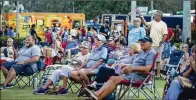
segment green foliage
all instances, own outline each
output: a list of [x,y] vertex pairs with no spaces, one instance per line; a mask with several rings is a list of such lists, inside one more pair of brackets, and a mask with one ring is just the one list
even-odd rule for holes
[[174,43],[174,47],[175,46],[178,48],[176,49],[180,49],[181,43]]
[[[122,0],[116,1],[118,0],[81,0],[30,0],[32,1],[21,0],[20,2],[24,4],[25,9],[26,9],[31,12],[56,12],[69,13],[73,13],[73,7],[74,9],[74,13],[85,13],[87,18],[88,19],[92,19],[96,16],[100,16],[101,14],[105,14],[109,13],[112,14],[126,14],[131,11],[131,0],[124,1],[124,0],[120,1]],[[171,12],[175,12],[183,9],[183,1],[175,0],[154,0],[154,9],[162,10],[162,11],[166,13]],[[150,10],[151,4],[149,0],[137,0],[137,6],[143,6],[148,7],[148,10]]]

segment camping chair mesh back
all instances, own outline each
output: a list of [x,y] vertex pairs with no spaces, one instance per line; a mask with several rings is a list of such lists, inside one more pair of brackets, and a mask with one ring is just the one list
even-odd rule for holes
[[[48,65],[47,67],[46,65],[45,71],[44,69],[43,75],[42,75],[38,85],[40,86],[38,87],[41,87],[45,85],[49,78],[52,74],[52,72],[56,70],[57,69],[62,68],[62,65]],[[58,82],[55,83],[58,84]]]
[[[154,97],[154,99],[159,99],[160,97],[158,92],[155,86],[155,77],[154,79],[155,74],[156,64],[156,60],[158,56],[158,54],[157,52],[154,58],[151,70],[149,72],[141,73],[142,74],[147,75],[147,76],[144,81],[140,81],[130,82],[130,80],[125,80],[121,81],[120,86],[119,92],[118,90],[116,93],[116,99],[119,100],[123,98],[123,96],[126,98],[124,99],[129,99],[131,100],[134,98],[134,97],[139,97],[139,92],[140,92],[148,99],[153,99],[153,97],[149,95],[146,91],[151,91],[148,93],[151,93]],[[149,87],[149,82],[152,81],[152,83],[151,83],[153,87],[154,88]],[[131,91],[133,95],[131,98],[131,99],[130,98],[130,96],[129,95]],[[134,88],[137,89],[135,92],[130,88]],[[128,92],[127,98],[125,95],[127,92]],[[146,87],[146,89],[143,88]],[[123,93],[120,92],[124,91],[123,92]],[[138,96],[137,95],[138,93]]]
[[174,68],[177,74],[177,72],[181,62],[183,61],[184,53],[183,51],[177,50],[175,51],[173,51],[170,56],[168,62],[164,67],[163,71],[162,71],[164,75],[168,75],[170,72],[172,68]]

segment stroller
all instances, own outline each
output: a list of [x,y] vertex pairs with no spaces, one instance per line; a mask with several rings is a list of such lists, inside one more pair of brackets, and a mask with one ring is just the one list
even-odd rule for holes
[[166,76],[165,78],[166,82],[164,86],[163,97],[165,96],[169,87],[171,83],[174,79],[174,77],[176,77],[180,72],[180,68],[179,68],[181,64],[183,61],[184,56],[184,52],[179,50],[174,50],[176,51],[173,51],[169,57],[167,64],[166,64],[161,72],[162,74]]

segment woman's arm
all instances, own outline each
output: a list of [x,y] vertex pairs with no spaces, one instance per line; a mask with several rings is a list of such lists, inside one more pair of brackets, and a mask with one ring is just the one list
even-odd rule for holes
[[189,69],[183,73],[183,76],[187,78],[188,77],[189,77],[190,72],[191,74],[192,68],[190,66]]

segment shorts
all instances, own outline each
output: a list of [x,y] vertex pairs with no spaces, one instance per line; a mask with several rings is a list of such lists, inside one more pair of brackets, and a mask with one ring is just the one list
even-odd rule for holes
[[157,46],[153,46],[154,50],[158,53],[159,53],[158,58],[157,56],[156,62],[160,62],[161,58],[160,54],[161,56],[161,47]]
[[15,72],[16,70],[16,75],[29,76],[34,74],[35,73],[33,69],[32,70],[31,65],[27,64],[26,65],[18,64],[16,63],[18,62],[12,61],[10,62],[5,62],[1,65],[4,66],[8,71],[12,68],[14,68]]
[[61,75],[66,76],[64,77],[70,78],[71,72],[75,69],[73,67],[67,66],[62,66],[62,68],[58,70],[61,70]]
[[126,80],[130,80],[130,82],[141,81],[145,80],[145,78],[138,75],[139,74],[133,73],[128,73],[130,74],[126,74],[120,75]]

